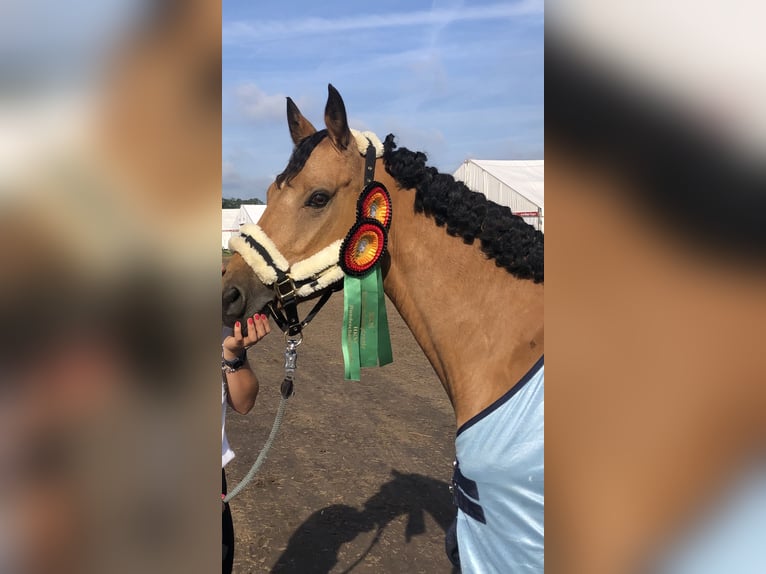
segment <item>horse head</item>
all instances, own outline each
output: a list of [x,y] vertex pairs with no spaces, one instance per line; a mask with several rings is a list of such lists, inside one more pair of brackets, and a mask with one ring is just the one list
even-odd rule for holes
[[[287,120],[294,148],[286,168],[269,187],[267,194],[267,206],[257,226],[243,226],[242,235],[233,239],[232,246],[235,252],[223,273],[223,321],[228,325],[271,307],[291,288],[297,300],[308,299],[334,285],[342,285],[343,272],[337,266],[341,241],[355,222],[357,198],[363,186],[365,160],[349,127],[344,103],[337,90],[330,84],[325,113],[325,129],[318,131],[303,115],[291,99],[287,98]],[[278,285],[288,282],[288,287]]]

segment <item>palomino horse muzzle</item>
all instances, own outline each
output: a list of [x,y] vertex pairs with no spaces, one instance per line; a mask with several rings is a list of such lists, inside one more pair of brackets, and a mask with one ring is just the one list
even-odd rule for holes
[[[292,338],[298,336],[306,325],[312,320],[334,292],[342,289],[344,275],[360,275],[368,272],[385,252],[387,232],[391,219],[390,197],[382,184],[373,181],[376,158],[382,155],[383,145],[373,133],[351,130],[359,149],[365,156],[365,187],[359,197],[356,222],[344,240],[338,240],[307,258],[290,265],[270,238],[257,224],[242,225],[240,235],[230,238],[229,249],[240,254],[264,286],[273,288],[274,298],[267,306],[268,311],[282,331]],[[297,303],[319,293],[320,298],[305,319],[301,320],[298,315]]]
[[[278,326],[290,336],[297,336],[329,298],[333,292],[342,288],[343,272],[338,263],[341,241],[336,241],[312,256],[290,266],[271,240],[257,224],[249,224],[241,227],[239,236],[230,238],[229,249],[239,253],[264,286],[272,287],[275,299],[266,307]],[[321,291],[325,291],[309,315],[302,321],[298,318],[297,305],[299,300],[306,299]]]

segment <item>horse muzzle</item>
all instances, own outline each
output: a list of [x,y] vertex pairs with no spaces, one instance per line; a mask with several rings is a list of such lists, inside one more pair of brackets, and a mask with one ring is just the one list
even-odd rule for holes
[[249,269],[245,263],[233,258],[223,274],[222,297],[222,314],[223,324],[232,327],[237,320],[242,323],[243,333],[246,333],[246,318],[258,313],[264,313],[266,308],[274,300],[274,292],[272,288],[263,284],[258,278],[249,273]]
[[222,295],[222,304],[224,323],[229,319],[243,316],[246,305],[246,300],[238,287],[234,286],[230,286],[225,288]]
[[[229,246],[237,258],[231,260],[230,266],[234,267],[227,282],[228,267],[224,272],[223,305],[224,323],[229,324],[244,316],[267,309],[280,328],[292,336],[297,335],[321,307],[332,292],[342,288],[343,271],[338,263],[341,241],[337,240],[318,252],[307,258],[290,265],[271,240],[256,223],[240,227],[240,235],[230,238]],[[321,295],[319,303],[303,322],[298,318],[297,302]]]

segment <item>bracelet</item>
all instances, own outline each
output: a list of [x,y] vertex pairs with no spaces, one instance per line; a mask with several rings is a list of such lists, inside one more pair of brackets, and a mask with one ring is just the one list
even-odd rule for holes
[[222,370],[226,373],[233,373],[239,370],[244,365],[247,360],[246,350],[243,350],[239,356],[232,360],[227,360],[222,356]]

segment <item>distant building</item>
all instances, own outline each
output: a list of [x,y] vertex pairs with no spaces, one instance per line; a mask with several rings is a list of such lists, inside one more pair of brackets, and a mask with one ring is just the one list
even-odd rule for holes
[[252,223],[258,223],[267,206],[265,205],[253,205],[247,204],[241,206],[239,211],[238,220],[239,225],[242,225]]
[[472,190],[483,194],[492,201],[510,208],[512,212],[523,217],[529,224],[544,232],[544,160],[475,160],[471,159],[464,162],[453,175],[458,180],[462,181]]
[[247,204],[238,208],[228,209],[222,209],[222,248],[227,250],[230,237],[239,233],[239,227],[244,224],[253,223],[258,223],[261,216],[266,209],[266,205],[253,205]]
[[238,219],[240,208],[234,208],[232,209],[222,209],[222,249],[227,249],[229,240],[231,236],[239,233],[239,226]]

